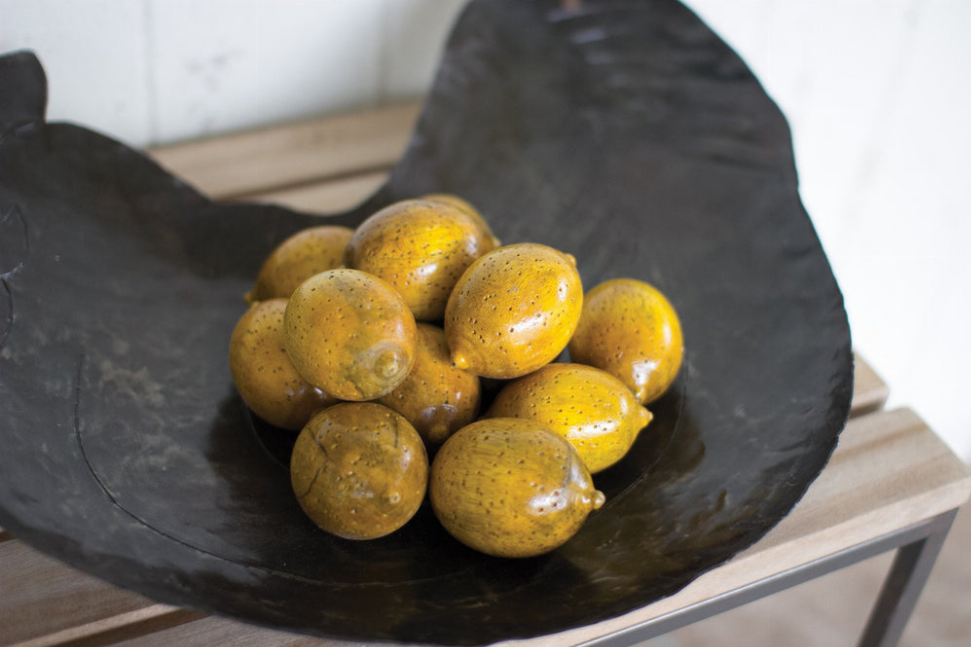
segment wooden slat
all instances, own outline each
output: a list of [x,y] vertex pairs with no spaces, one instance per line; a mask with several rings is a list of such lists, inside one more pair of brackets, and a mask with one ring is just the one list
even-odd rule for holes
[[129,612],[111,616],[86,624],[39,636],[22,642],[15,643],[9,647],[97,647],[116,644],[120,641],[131,639],[140,640],[147,636],[155,635],[172,627],[194,622],[204,618],[204,614],[160,604],[156,604]]
[[[115,647],[168,647],[175,644],[181,647],[210,647],[216,645],[231,645],[235,647],[314,647],[333,644],[333,642],[291,633],[267,629],[217,617],[210,617],[175,627],[149,635],[115,644]],[[347,643],[342,643],[342,647],[348,647]]]
[[387,169],[400,157],[406,145],[421,106],[417,101],[375,109],[317,119],[209,139],[150,149],[148,153],[163,166],[213,198],[236,197],[313,183],[328,178]]
[[[161,606],[142,596],[113,586],[76,570],[17,541],[7,541],[0,545],[0,644],[5,646],[43,638],[51,634],[71,635],[75,638],[106,629],[90,626],[97,623],[118,624],[112,617],[135,613],[145,613],[146,609]],[[167,610],[155,609],[154,616],[167,615],[177,610],[169,608]]]
[[387,178],[387,171],[382,170],[345,177],[335,180],[318,182],[294,188],[263,192],[246,197],[247,200],[276,204],[307,213],[330,214],[348,210],[358,205],[379,189]]

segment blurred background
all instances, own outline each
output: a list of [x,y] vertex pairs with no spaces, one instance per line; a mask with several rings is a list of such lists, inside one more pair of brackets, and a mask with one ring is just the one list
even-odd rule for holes
[[[966,342],[971,322],[971,219],[963,186],[969,173],[971,94],[971,2],[960,0],[688,0],[687,4],[743,57],[791,122],[803,198],[843,289],[856,347],[890,385],[890,406],[911,405],[965,461],[971,461],[971,411],[962,400],[971,393],[971,344]],[[430,85],[445,38],[465,0],[0,0],[0,53],[23,48],[35,50],[47,70],[50,85],[49,118],[82,124],[138,147],[172,143],[309,117],[377,106],[422,96]]]

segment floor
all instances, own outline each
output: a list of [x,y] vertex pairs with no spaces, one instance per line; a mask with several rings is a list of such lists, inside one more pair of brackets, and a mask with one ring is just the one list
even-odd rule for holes
[[[641,647],[707,647],[744,644],[748,647],[832,647],[855,645],[892,559],[892,554],[885,554],[845,569],[648,642]],[[968,647],[971,643],[971,554],[971,507],[965,506],[958,515],[923,593],[899,643],[899,647]]]

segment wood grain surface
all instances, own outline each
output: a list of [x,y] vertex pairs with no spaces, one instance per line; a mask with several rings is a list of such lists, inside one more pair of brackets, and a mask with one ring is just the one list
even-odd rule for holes
[[188,181],[205,194],[215,198],[236,197],[320,182],[330,178],[346,177],[388,168],[400,157],[422,105],[412,102],[383,108],[305,121],[223,137],[154,149],[149,152],[160,164],[174,174]]

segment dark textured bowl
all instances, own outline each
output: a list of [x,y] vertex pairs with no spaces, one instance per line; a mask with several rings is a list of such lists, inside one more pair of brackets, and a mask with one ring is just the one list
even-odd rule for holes
[[44,123],[45,80],[36,58],[22,53],[0,59],[0,522],[20,539],[91,573],[158,599],[274,626],[345,639],[477,644],[553,632],[615,616],[671,594],[757,540],[787,514],[825,464],[848,415],[852,383],[850,336],[841,295],[798,194],[789,132],[782,116],[738,57],[685,8],[672,1],[586,3],[573,12],[548,2],[473,1],[456,26],[409,148],[377,196],[334,221],[353,226],[381,204],[431,191],[454,191],[481,207],[504,242],[539,241],[575,255],[586,287],[620,275],[649,280],[667,294],[682,317],[687,349],[685,365],[672,391],[654,406],[655,420],[623,462],[596,477],[609,499],[574,539],[549,556],[502,561],[472,552],[448,537],[425,506],[405,529],[385,539],[356,543],[327,536],[303,517],[290,491],[285,468],[260,438],[271,431],[252,420],[233,390],[227,366],[227,341],[262,258],[286,235],[320,220],[278,207],[210,202],[135,150],[77,126]]

